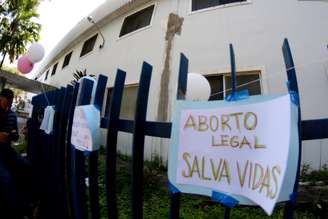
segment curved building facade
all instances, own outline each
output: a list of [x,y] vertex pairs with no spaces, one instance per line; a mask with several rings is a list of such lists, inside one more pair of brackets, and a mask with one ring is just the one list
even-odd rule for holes
[[[38,72],[38,80],[57,86],[68,84],[73,78],[72,74],[77,70],[85,71],[89,74],[104,74],[109,76],[108,89],[109,94],[113,84],[117,68],[125,70],[127,74],[121,117],[133,118],[134,104],[142,62],[146,61],[154,66],[147,120],[170,121],[176,93],[180,52],[184,53],[189,58],[189,71],[202,73],[208,78],[212,89],[212,96],[221,99],[227,94],[230,82],[229,43],[234,44],[239,84],[247,84],[241,88],[248,88],[252,95],[263,94],[262,95],[287,93],[286,82],[286,75],[281,48],[284,38],[289,39],[295,62],[301,96],[302,119],[328,118],[328,102],[324,101],[328,90],[328,1],[285,0],[109,0],[93,12],[90,19],[84,18],[64,38],[44,61]],[[303,163],[309,163],[315,170],[328,162],[328,140],[303,142]],[[149,159],[159,155],[163,161],[167,161],[168,141],[154,138],[146,138],[145,157]],[[121,152],[129,154],[131,150],[131,135],[121,134],[118,148]]]

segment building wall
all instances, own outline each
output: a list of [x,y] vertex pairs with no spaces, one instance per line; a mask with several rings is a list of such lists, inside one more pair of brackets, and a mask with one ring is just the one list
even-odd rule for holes
[[[281,48],[284,37],[289,39],[295,62],[301,95],[302,119],[328,118],[328,101],[323,101],[328,91],[328,82],[327,65],[328,52],[327,48],[328,42],[328,29],[322,27],[327,26],[328,18],[328,3],[324,2],[288,0],[277,0],[271,1],[253,0],[247,3],[229,7],[223,7],[212,10],[205,10],[201,12],[190,13],[190,1],[182,1],[179,10],[179,15],[185,18],[181,37],[176,37],[174,52],[184,52],[190,60],[189,72],[217,73],[224,72],[229,68],[229,53],[228,46],[230,42],[234,45],[236,56],[237,70],[249,69],[262,70],[262,82],[264,94],[286,93],[286,76]],[[314,168],[318,168],[328,161],[328,144],[327,140],[303,142],[303,162],[309,163]],[[176,59],[176,69],[178,64]]]
[[[109,86],[113,85],[116,69],[120,68],[127,71],[127,84],[133,84],[138,83],[142,62],[146,61],[154,66],[149,103],[148,120],[158,120],[158,101],[163,99],[161,90],[165,81],[161,83],[162,74],[169,74],[169,84],[168,121],[171,115],[176,94],[177,78],[180,51],[184,53],[190,60],[189,72],[201,72],[206,75],[229,72],[229,43],[233,44],[236,56],[237,71],[260,70],[261,74],[262,94],[268,94],[287,93],[286,84],[286,75],[281,48],[283,40],[288,37],[294,57],[301,96],[302,119],[328,118],[328,101],[323,101],[328,91],[328,29],[324,28],[328,23],[328,3],[320,1],[274,0],[251,0],[242,3],[191,12],[191,0],[158,0],[146,4],[156,3],[151,26],[124,37],[118,38],[119,33],[125,16],[121,16],[101,28],[106,40],[104,49],[98,49],[102,39],[98,37],[94,51],[84,57],[78,58],[83,42],[77,45],[74,49],[70,65],[58,72],[62,65],[63,57],[61,58],[56,75],[48,81],[53,85],[65,84],[72,79],[72,73],[77,69],[81,70],[86,69],[88,73],[103,73],[109,76]],[[323,140],[303,142],[303,162],[308,163],[314,168],[318,168],[323,164],[328,162],[328,140]],[[154,138],[147,138],[146,142],[145,157],[149,159],[160,154],[165,162],[167,158],[168,141]],[[175,34],[170,42],[171,50],[167,50],[169,42],[165,38],[167,32],[166,25],[171,12],[183,19],[180,33]],[[125,134],[121,134],[119,150],[125,153],[130,153],[131,138]],[[165,65],[168,58],[169,68]]]

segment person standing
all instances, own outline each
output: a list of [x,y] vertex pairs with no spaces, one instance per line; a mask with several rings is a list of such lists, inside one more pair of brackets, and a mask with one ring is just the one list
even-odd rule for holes
[[29,184],[29,179],[32,175],[31,167],[30,163],[14,150],[11,146],[11,141],[17,141],[19,137],[18,132],[16,114],[11,109],[14,95],[11,89],[3,89],[0,94],[0,218],[14,218],[12,219],[21,218],[24,214],[24,212],[28,210],[28,203],[26,195],[20,188],[24,183]]

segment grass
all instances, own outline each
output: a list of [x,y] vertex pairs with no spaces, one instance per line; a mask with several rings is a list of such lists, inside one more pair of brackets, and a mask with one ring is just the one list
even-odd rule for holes
[[[167,185],[167,171],[164,167],[160,165],[158,161],[152,162],[144,162],[144,203],[143,208],[144,214],[144,218],[150,219],[169,218],[169,193]],[[223,218],[224,208],[219,204],[212,201],[209,198],[192,195],[182,195],[180,213],[180,218],[192,219],[201,218],[207,219],[218,218]],[[130,201],[130,187],[131,183],[130,174],[131,158],[124,156],[118,156],[117,167],[117,188],[118,202],[119,218],[126,219],[131,218]],[[273,215],[269,217],[260,208],[246,208],[240,207],[234,208],[231,212],[231,218],[251,219],[264,218],[283,218],[283,205],[278,205],[275,210]],[[104,182],[104,174],[105,160],[104,153],[101,153],[100,158],[100,192],[101,218],[107,218],[107,214]],[[301,208],[296,210],[295,218],[317,218],[315,214],[308,209]]]

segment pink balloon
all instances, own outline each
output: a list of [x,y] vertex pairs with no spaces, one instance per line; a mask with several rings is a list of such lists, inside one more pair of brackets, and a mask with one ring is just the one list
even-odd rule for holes
[[26,74],[30,72],[33,68],[34,64],[29,60],[27,56],[23,56],[18,59],[17,67],[18,69],[21,73]]

